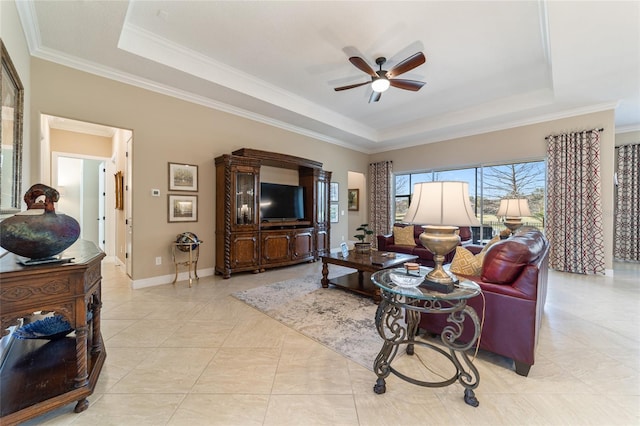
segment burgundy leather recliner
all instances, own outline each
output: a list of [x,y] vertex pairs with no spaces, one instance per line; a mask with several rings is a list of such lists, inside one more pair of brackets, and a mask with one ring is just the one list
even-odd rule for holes
[[[484,322],[480,338],[480,348],[513,359],[517,373],[526,377],[535,361],[535,352],[547,291],[548,261],[549,243],[540,231],[533,228],[521,229],[509,238],[493,244],[487,251],[484,258],[481,275],[464,277],[479,284],[486,300]],[[422,314],[420,328],[439,335],[446,324],[447,315],[439,314]],[[481,295],[467,301],[474,309],[482,321],[483,299]],[[464,330],[459,340],[468,342],[472,337],[472,322],[468,317],[464,323]]]

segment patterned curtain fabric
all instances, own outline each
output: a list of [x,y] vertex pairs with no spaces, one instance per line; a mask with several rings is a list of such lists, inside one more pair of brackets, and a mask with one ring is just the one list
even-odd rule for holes
[[604,240],[602,220],[600,162],[600,138],[598,130],[548,136],[548,164],[546,234],[550,243],[549,266],[556,270],[586,274],[604,274]]
[[615,220],[615,230],[614,257],[621,260],[640,261],[640,180],[639,176],[640,162],[640,144],[620,146],[617,150],[617,186]]
[[392,195],[392,161],[383,161],[385,162],[369,163],[369,228],[374,231],[372,242],[372,247],[377,247],[377,242],[376,235],[389,233],[392,225],[391,211]]

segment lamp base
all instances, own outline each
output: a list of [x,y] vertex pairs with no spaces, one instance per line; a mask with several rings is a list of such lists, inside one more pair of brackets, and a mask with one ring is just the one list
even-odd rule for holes
[[520,217],[507,217],[504,222],[505,227],[509,229],[513,235],[522,225],[522,221]]
[[423,246],[433,253],[434,263],[434,267],[426,276],[424,282],[420,285],[425,288],[443,293],[449,293],[453,291],[456,280],[448,273],[444,270],[443,265],[445,256],[453,250],[459,244],[460,239],[456,232],[460,228],[453,226],[440,226],[430,225],[428,226],[423,226],[424,231],[419,238]]
[[438,292],[447,294],[453,292],[455,284],[458,281],[452,282],[454,281],[445,283],[433,281],[426,279],[420,284],[420,287]]

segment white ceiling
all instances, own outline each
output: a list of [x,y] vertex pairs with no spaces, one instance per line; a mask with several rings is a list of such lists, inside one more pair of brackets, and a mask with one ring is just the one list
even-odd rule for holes
[[[261,1],[28,1],[16,2],[32,55],[51,61],[254,119],[347,147],[370,153],[615,108],[617,131],[640,130],[640,2],[493,1],[353,2]],[[367,81],[371,78],[348,62],[349,56],[362,56],[374,69],[377,56],[387,57],[386,70],[418,51],[425,52],[427,62],[400,77],[427,82],[418,93],[391,87],[377,103],[369,103],[370,85],[335,93],[334,87]]]

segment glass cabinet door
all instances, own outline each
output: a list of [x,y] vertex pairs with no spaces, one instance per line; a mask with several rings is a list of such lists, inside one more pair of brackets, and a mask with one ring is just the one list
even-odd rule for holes
[[317,202],[316,206],[317,212],[317,222],[322,223],[327,221],[327,197],[328,193],[327,184],[324,180],[318,180],[317,185]]
[[255,185],[256,177],[254,173],[248,173],[238,172],[236,175],[236,194],[235,207],[236,218],[235,222],[237,225],[254,224],[255,192]]

